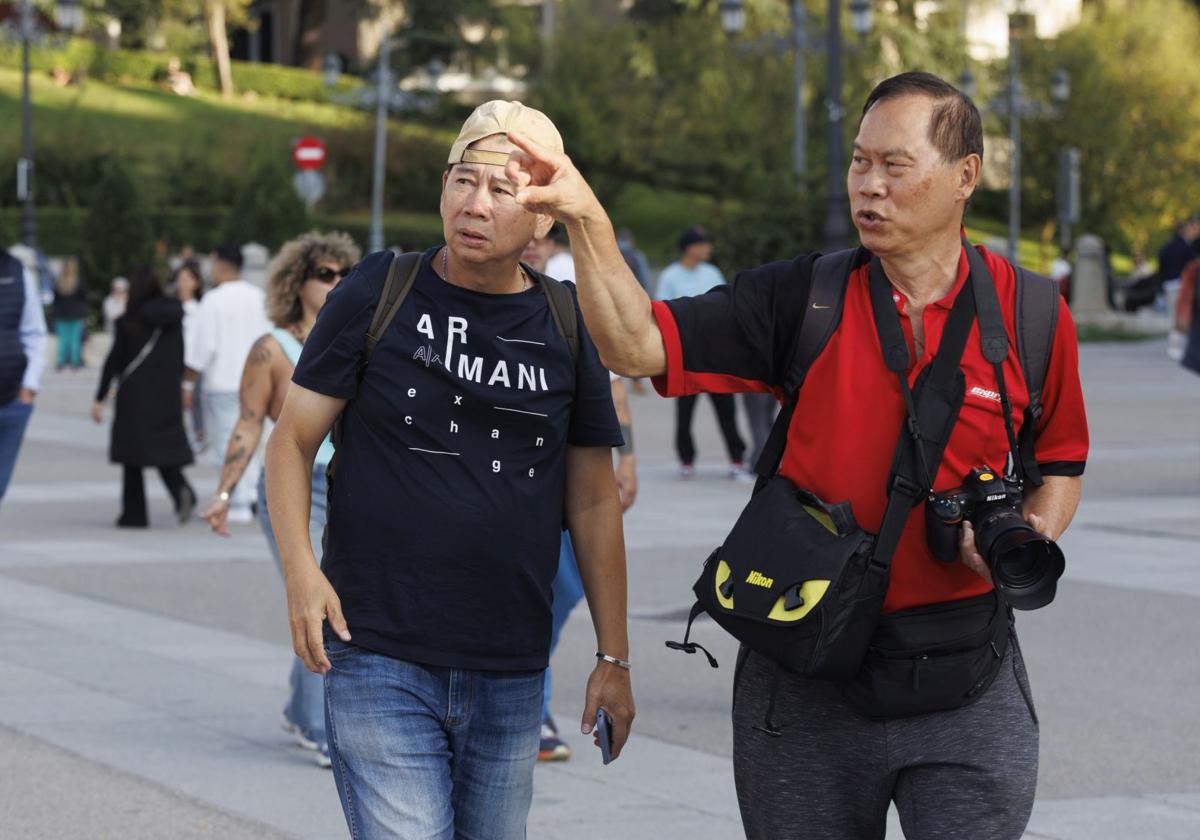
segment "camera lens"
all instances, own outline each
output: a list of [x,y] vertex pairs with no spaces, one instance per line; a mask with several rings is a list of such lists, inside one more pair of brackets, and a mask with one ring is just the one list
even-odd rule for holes
[[1037,532],[1012,508],[996,506],[979,511],[976,528],[976,545],[991,570],[996,585],[1014,608],[1025,610],[1037,609],[1050,603],[1056,594],[1056,585],[1065,568],[1065,561],[1060,548],[1052,541]]

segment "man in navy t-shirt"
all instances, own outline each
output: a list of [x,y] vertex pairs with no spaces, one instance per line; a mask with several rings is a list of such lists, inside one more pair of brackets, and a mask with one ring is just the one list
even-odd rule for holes
[[[598,662],[589,680],[582,729],[589,733],[602,706],[614,724],[613,753],[619,753],[635,715],[628,674],[625,565],[620,504],[609,450],[622,443],[605,370],[577,312],[579,353],[575,361],[536,276],[518,263],[527,242],[546,233],[552,220],[519,207],[503,169],[512,148],[504,132],[518,129],[561,151],[562,140],[548,117],[518,103],[489,102],[472,113],[451,150],[440,203],[446,245],[425,252],[409,295],[360,373],[365,337],[394,255],[371,254],[331,293],[304,348],[268,451],[267,491],[285,572],[294,648],[311,670],[325,674],[329,744],[343,809],[354,836],[523,838],[531,797],[551,628],[551,591],[564,521],[572,537],[597,632]],[[330,493],[323,565],[318,568],[307,532],[309,473],[315,451],[340,413],[343,426]]]

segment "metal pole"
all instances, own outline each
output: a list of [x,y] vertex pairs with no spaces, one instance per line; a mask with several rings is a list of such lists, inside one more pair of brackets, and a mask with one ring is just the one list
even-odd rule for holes
[[33,186],[34,166],[30,80],[31,71],[30,44],[33,26],[31,0],[22,0],[20,21],[22,44],[22,101],[21,156],[17,164],[18,197],[22,202],[21,230],[20,235],[22,244],[36,250],[36,221],[34,213]]
[[1013,265],[1019,264],[1018,248],[1020,225],[1021,132],[1020,115],[1022,97],[1020,86],[1020,36],[1014,31],[1010,31],[1010,74],[1008,88],[1008,100],[1010,147],[1009,227],[1008,236],[1008,256]]
[[543,58],[543,79],[549,79],[553,74],[553,43],[556,29],[555,0],[542,0],[541,6],[542,14],[541,30]]
[[805,59],[806,35],[806,8],[803,0],[791,0],[790,5],[792,28],[792,44],[794,67],[793,161],[793,169],[799,185],[806,176],[807,158],[806,118],[804,96],[806,73]]
[[391,75],[389,59],[389,32],[381,39],[379,48],[376,98],[377,100],[372,192],[372,204],[369,240],[369,251],[374,252],[384,250],[383,214],[383,200],[386,156],[387,123],[391,85]]
[[831,251],[847,248],[849,233],[842,130],[843,109],[842,104],[840,0],[828,0],[828,91],[827,106],[829,117],[828,154],[827,213],[823,231],[826,250]]

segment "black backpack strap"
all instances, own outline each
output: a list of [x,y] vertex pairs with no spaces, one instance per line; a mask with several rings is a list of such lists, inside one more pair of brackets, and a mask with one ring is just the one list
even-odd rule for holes
[[1018,355],[1021,363],[1029,398],[1019,438],[1020,452],[1025,479],[1038,487],[1043,483],[1034,448],[1037,424],[1043,415],[1042,395],[1057,324],[1059,308],[1059,292],[1057,284],[1051,279],[1014,265],[1016,273],[1016,304],[1015,313]]
[[400,309],[414,284],[423,255],[419,251],[410,253],[396,254],[392,258],[382,292],[364,341],[363,356],[359,364],[359,376],[361,380],[375,348]]
[[860,249],[849,249],[819,257],[813,265],[809,293],[802,316],[792,363],[784,378],[784,399],[783,404],[754,468],[761,482],[773,476],[781,464],[788,432],[802,386],[809,370],[828,342],[840,322],[850,272],[863,260],[864,252]]
[[[422,252],[393,254],[383,287],[370,324],[364,338],[363,354],[357,366],[356,375],[360,384],[364,377],[373,352],[410,292],[421,264]],[[343,430],[343,418],[346,408],[335,419],[331,431],[331,438],[336,452],[326,468],[326,473],[330,486],[337,471],[338,451],[341,445]]]
[[580,338],[577,313],[574,296],[564,283],[523,266],[524,270],[534,277],[542,288],[547,300],[550,311],[556,327],[568,344],[573,364],[577,364],[580,351]]

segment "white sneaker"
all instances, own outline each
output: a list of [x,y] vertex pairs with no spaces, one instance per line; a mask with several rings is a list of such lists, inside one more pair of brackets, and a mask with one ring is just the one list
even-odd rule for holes
[[679,468],[679,477],[684,480],[689,480],[695,477],[695,469],[693,465],[689,464],[681,464]]
[[308,738],[300,727],[292,723],[285,717],[282,720],[282,727],[284,731],[292,735],[297,744],[304,749],[312,751],[320,751],[320,745],[316,742]]
[[230,524],[248,524],[254,522],[254,515],[249,506],[237,506],[235,507],[230,507],[227,513],[226,522]]
[[330,754],[327,746],[322,744],[316,752],[315,759],[316,765],[321,768],[330,769],[332,765]]

